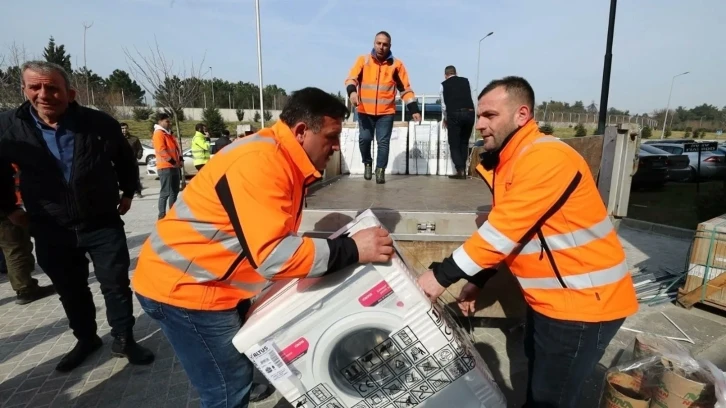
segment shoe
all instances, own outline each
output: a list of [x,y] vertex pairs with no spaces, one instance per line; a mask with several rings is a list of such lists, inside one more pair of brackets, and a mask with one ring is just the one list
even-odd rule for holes
[[56,293],[55,288],[51,285],[46,286],[38,286],[35,288],[18,294],[15,303],[19,305],[23,305],[31,303],[35,301],[52,295]]
[[252,383],[250,393],[250,397],[249,402],[259,402],[263,401],[271,396],[275,392],[275,388],[271,385],[265,384]]
[[385,184],[385,169],[381,168],[377,168],[375,172],[376,176],[376,183],[379,184]]
[[132,335],[128,334],[126,335],[122,335],[115,337],[111,347],[111,352],[112,356],[120,358],[127,358],[130,364],[139,365],[148,365],[154,361],[154,354],[148,349],[137,344]]
[[60,372],[68,372],[79,366],[94,352],[102,346],[102,340],[97,335],[89,340],[79,340],[71,351],[61,358],[55,369]]
[[457,170],[455,174],[447,176],[451,179],[467,179],[467,177],[464,170]]
[[163,220],[161,219],[165,218],[165,214],[162,215],[160,214],[157,219],[159,220]]
[[365,164],[364,176],[365,180],[371,180],[372,178],[372,165],[370,164]]
[[138,198],[142,198],[144,197],[142,193],[140,192],[139,192],[136,194]]

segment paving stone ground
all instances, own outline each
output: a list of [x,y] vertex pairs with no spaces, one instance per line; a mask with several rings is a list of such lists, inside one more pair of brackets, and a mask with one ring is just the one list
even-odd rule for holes
[[[137,302],[134,309],[138,319],[135,328],[136,339],[156,353],[156,361],[151,366],[129,366],[126,360],[111,358],[109,329],[105,316],[105,306],[98,284],[92,276],[89,282],[94,295],[99,332],[104,341],[104,347],[79,368],[66,375],[53,370],[61,356],[73,346],[75,340],[68,329],[64,312],[56,296],[23,306],[14,305],[15,297],[5,276],[0,278],[0,407],[198,407],[199,401],[173,351],[155,323],[141,312]],[[526,382],[526,361],[523,355],[521,322],[505,319],[462,320],[462,325],[470,327],[478,350],[486,361],[512,407],[521,406]],[[666,335],[679,335],[677,331],[659,312],[664,311],[695,339],[694,352],[726,369],[726,320],[722,315],[697,309],[689,311],[669,305],[643,307],[638,314],[627,320],[625,326]],[[689,242],[625,229],[620,232],[631,267],[672,268],[684,264]],[[141,245],[148,235],[156,217],[156,203],[158,196],[158,182],[147,180],[146,198],[134,200],[134,206],[125,219],[133,270]],[[582,407],[596,406],[604,370],[615,363],[622,350],[632,348],[633,334],[622,330],[608,349],[598,369],[587,381],[583,393]],[[276,395],[261,403],[253,404],[251,408],[282,408],[291,406]],[[34,274],[43,285],[51,283],[41,271]]]

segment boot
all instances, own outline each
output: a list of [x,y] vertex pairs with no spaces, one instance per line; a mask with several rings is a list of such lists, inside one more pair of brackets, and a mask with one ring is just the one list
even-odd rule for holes
[[464,170],[457,170],[455,174],[447,176],[451,179],[465,179],[467,178],[466,174]]
[[364,176],[365,180],[371,180],[372,178],[372,165],[370,164],[365,164]]
[[385,169],[381,168],[377,168],[375,173],[376,175],[376,183],[379,184],[385,184]]
[[102,346],[102,340],[96,334],[93,338],[86,340],[79,340],[71,351],[61,358],[55,369],[60,372],[68,372],[79,366],[94,352]]
[[112,344],[111,353],[114,357],[123,358],[127,358],[130,364],[139,365],[146,365],[151,364],[154,360],[154,354],[148,349],[138,345],[134,339],[132,334],[127,334],[123,335],[120,335],[115,338]]
[[18,292],[17,297],[15,303],[19,305],[23,305],[28,304],[41,299],[47,297],[56,293],[55,288],[51,285],[46,286],[37,286],[33,289],[26,291]]

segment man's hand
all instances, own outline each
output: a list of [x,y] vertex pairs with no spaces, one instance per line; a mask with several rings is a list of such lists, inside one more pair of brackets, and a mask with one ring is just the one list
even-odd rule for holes
[[413,113],[412,116],[413,121],[420,122],[421,120],[421,114],[419,113]]
[[359,103],[358,96],[357,92],[354,92],[350,94],[349,98],[352,106],[358,106]]
[[392,244],[394,244],[387,230],[381,227],[372,227],[360,231],[356,233],[351,237],[355,242],[358,250],[359,260],[359,264],[365,264],[373,262],[380,263],[387,262],[391,257],[394,251]]
[[7,217],[10,222],[17,226],[23,227],[24,228],[28,226],[28,220],[26,212],[22,209],[18,209],[10,213]]
[[462,289],[457,299],[457,303],[464,316],[469,316],[475,312],[476,304],[476,300],[481,290],[480,288],[475,285],[471,283],[467,283]]
[[418,283],[419,285],[427,296],[432,302],[436,301],[441,294],[445,291],[445,288],[439,284],[435,277],[432,270],[429,270],[418,278]]
[[126,197],[122,197],[120,200],[119,206],[118,207],[118,211],[120,215],[124,215],[130,210],[132,201],[132,198]]

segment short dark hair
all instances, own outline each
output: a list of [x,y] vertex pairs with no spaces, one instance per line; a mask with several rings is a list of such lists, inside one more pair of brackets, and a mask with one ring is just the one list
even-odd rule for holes
[[504,87],[506,91],[511,97],[515,98],[528,106],[533,114],[534,113],[535,99],[534,91],[530,84],[524,78],[516,76],[508,76],[501,79],[491,81],[481,92],[478,97],[479,100],[488,93],[499,87]]
[[280,120],[288,126],[293,126],[299,122],[306,123],[312,130],[316,132],[320,130],[325,116],[343,120],[347,118],[349,114],[348,107],[336,97],[318,88],[312,87],[307,87],[291,93],[279,116]]
[[124,122],[121,122],[120,125],[120,127],[128,127],[128,124]]
[[448,65],[450,66],[445,67],[445,75],[456,75],[456,68],[452,65]]
[[204,123],[200,122],[195,125],[195,129],[197,132],[201,132],[206,125]]
[[391,41],[391,35],[386,31],[380,31],[374,36],[377,37],[379,35],[383,35],[387,37],[390,43]]
[[225,136],[229,136],[230,135],[230,131],[227,129],[223,129],[221,132],[221,134]]
[[169,114],[164,112],[161,112],[156,115],[156,122],[162,121],[163,120],[170,119],[170,115]]

